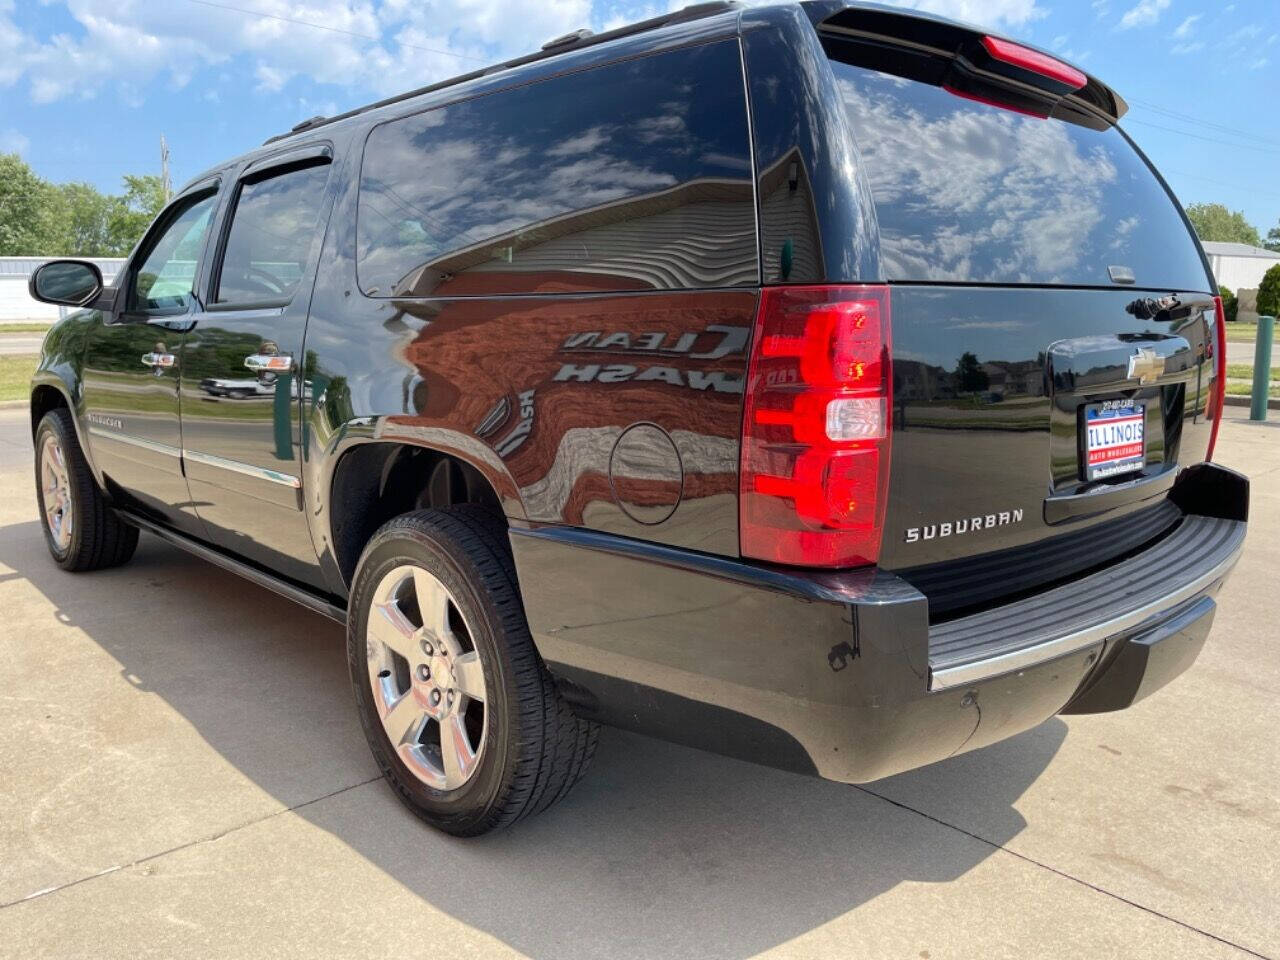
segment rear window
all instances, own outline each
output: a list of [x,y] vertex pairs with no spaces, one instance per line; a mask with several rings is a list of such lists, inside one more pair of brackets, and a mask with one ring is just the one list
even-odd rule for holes
[[357,270],[361,289],[370,296],[437,296],[597,290],[673,289],[750,284],[759,279],[747,115],[737,43],[727,40],[602,66],[451,104],[376,126],[367,139],[359,188]]
[[[1138,286],[1200,290],[1208,283],[1203,264],[1176,206],[1142,158],[1115,127],[1094,128],[1055,117],[1044,119],[959,97],[932,84],[833,59],[837,84],[876,204],[884,275],[890,280],[1082,285],[1111,285],[1109,266],[1129,267]],[[857,60],[857,44],[841,44],[841,60]]]

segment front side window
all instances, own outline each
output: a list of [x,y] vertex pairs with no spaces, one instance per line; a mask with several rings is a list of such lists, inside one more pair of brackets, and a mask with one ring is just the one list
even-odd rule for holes
[[248,180],[242,184],[232,218],[213,302],[219,305],[241,305],[285,302],[291,299],[303,275],[315,234],[330,168],[327,161]]
[[141,263],[133,272],[127,299],[128,310],[151,313],[181,313],[187,310],[192,296],[197,269],[216,199],[216,192],[209,192],[188,199],[154,241]]
[[371,296],[434,296],[603,290],[673,289],[751,284],[758,276],[748,125],[737,43],[726,41],[686,48],[557,77],[447,105],[376,126],[368,136],[362,165],[358,209],[357,271],[362,291]]

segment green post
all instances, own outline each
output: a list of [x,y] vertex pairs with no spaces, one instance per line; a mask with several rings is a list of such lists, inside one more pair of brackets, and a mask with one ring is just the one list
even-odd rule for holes
[[1255,359],[1250,420],[1263,421],[1267,419],[1268,402],[1270,387],[1270,372],[1275,318],[1270,316],[1260,316],[1259,321],[1255,349]]

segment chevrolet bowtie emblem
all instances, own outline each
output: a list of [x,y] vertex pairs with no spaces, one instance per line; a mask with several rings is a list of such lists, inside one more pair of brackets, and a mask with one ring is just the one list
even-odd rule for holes
[[1165,370],[1165,358],[1157,353],[1154,349],[1146,348],[1138,348],[1128,360],[1128,377],[1132,379],[1137,378],[1141,384],[1153,383]]

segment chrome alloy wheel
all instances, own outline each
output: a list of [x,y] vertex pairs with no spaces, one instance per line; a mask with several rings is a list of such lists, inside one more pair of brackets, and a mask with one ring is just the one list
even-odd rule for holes
[[47,526],[54,542],[60,551],[66,551],[70,547],[74,522],[72,498],[65,454],[57,438],[51,434],[46,436],[42,445],[40,458],[43,505]]
[[465,784],[477,770],[485,744],[485,681],[483,667],[470,630],[451,594],[435,576],[419,566],[401,565],[383,576],[374,593],[366,627],[368,671],[375,706],[390,742],[405,765],[428,786],[441,790],[454,790]]

